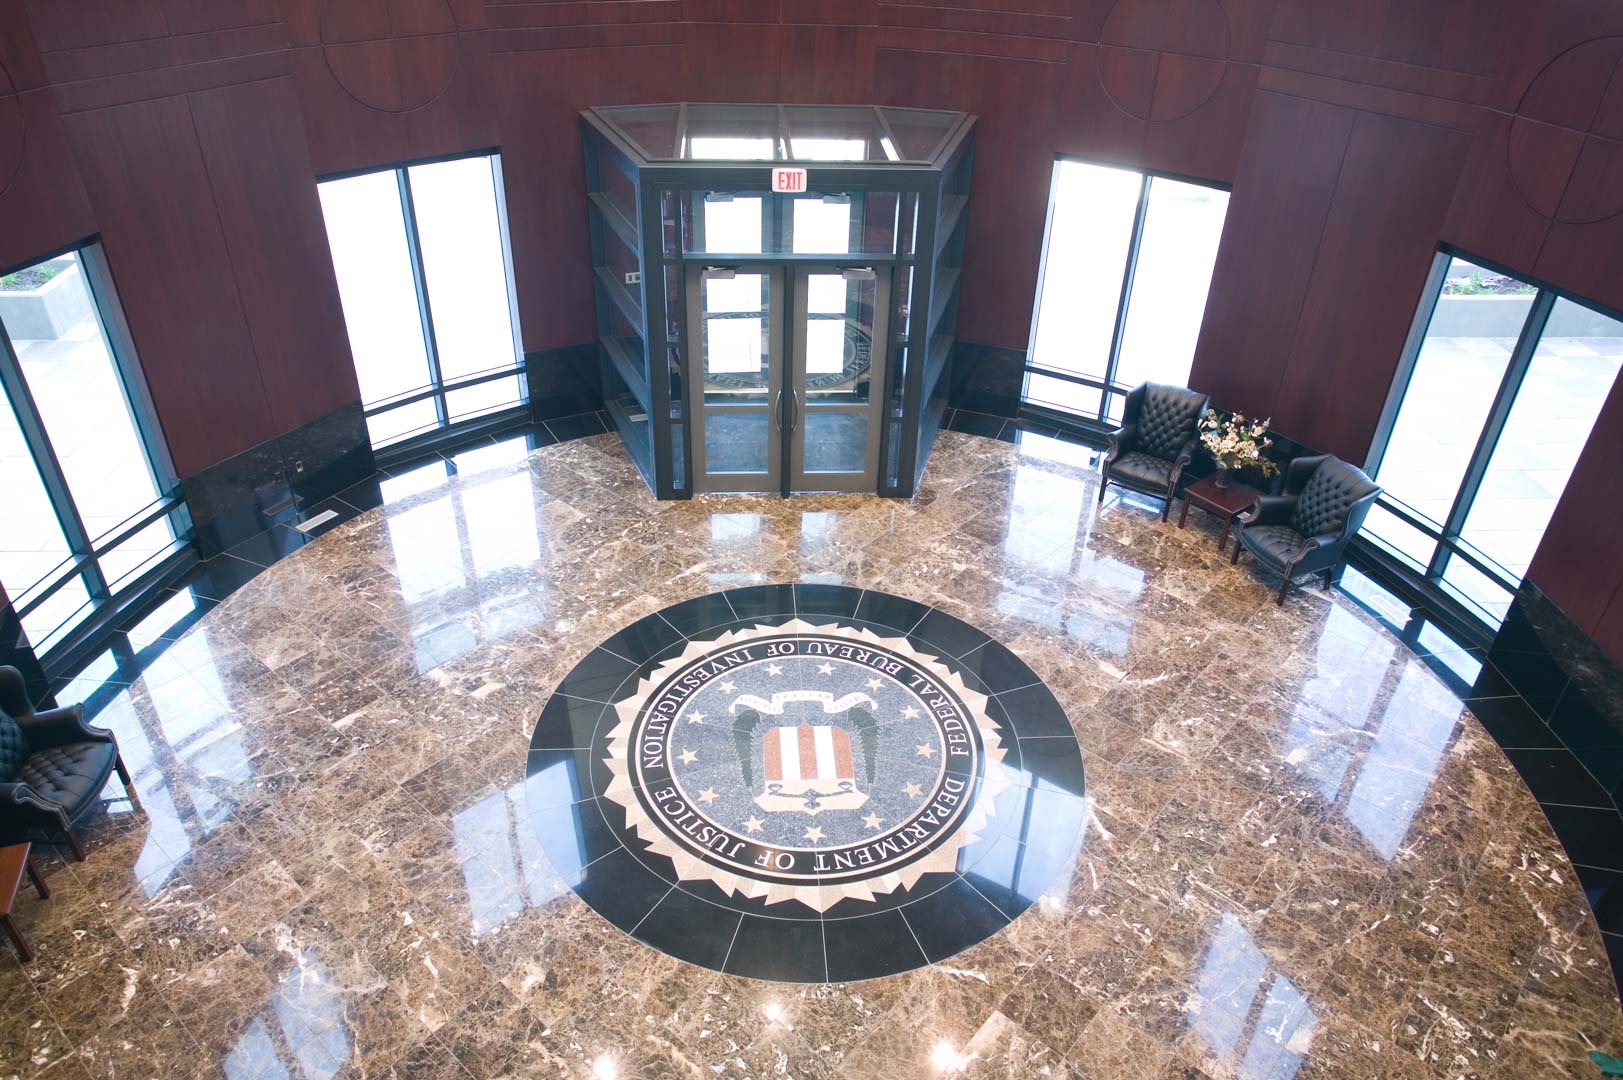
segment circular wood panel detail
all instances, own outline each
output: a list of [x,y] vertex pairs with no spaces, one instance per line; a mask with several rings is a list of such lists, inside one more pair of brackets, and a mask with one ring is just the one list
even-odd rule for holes
[[331,0],[323,10],[320,28],[323,57],[340,87],[360,104],[379,111],[401,113],[422,108],[443,95],[458,69],[460,52],[459,29],[455,16],[446,0]]
[[1099,39],[1098,75],[1106,95],[1126,114],[1145,121],[1172,121],[1195,112],[1214,97],[1228,66],[1231,37],[1227,15],[1217,0],[1187,0],[1173,18],[1164,3],[1153,0],[1118,0],[1106,18]]
[[1546,219],[1567,224],[1591,224],[1623,213],[1623,35],[1588,40],[1559,53],[1535,76],[1517,106],[1507,144],[1507,162],[1514,190],[1529,208]]

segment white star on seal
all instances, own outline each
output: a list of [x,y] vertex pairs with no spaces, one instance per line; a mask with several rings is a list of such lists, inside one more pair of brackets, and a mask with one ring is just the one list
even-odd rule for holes
[[882,681],[877,678],[870,678],[866,683],[867,687],[872,690],[877,690],[881,689],[883,684]]
[[805,833],[804,838],[813,841],[822,841],[824,838],[823,830],[819,827],[814,826],[808,828]]
[[731,692],[737,689],[735,682],[728,680],[719,684],[719,689],[724,692]]
[[696,752],[689,750],[685,750],[678,756],[683,764],[691,764],[696,760],[697,756]]
[[916,748],[917,756],[932,758],[935,751],[934,748],[926,744],[918,744]]
[[706,789],[700,792],[698,797],[700,801],[707,804],[712,803],[717,798],[717,794],[714,789]]
[[819,674],[829,675],[833,674],[834,670],[832,664],[826,662],[818,665],[817,670]]
[[764,824],[763,820],[757,817],[752,817],[744,823],[747,832],[754,833],[761,831]]
[[901,709],[902,717],[909,719],[913,719],[921,715],[920,710],[912,706],[908,706]]
[[704,713],[697,711],[693,711],[688,714],[687,719],[689,723],[698,724],[702,723],[706,718]]
[[780,676],[783,674],[783,670],[781,666],[777,664],[768,664],[767,669],[769,676]]
[[912,797],[918,797],[922,792],[919,784],[913,783],[909,783],[903,787],[903,794]]
[[878,829],[881,823],[881,819],[875,814],[871,812],[863,819],[866,826],[871,829]]

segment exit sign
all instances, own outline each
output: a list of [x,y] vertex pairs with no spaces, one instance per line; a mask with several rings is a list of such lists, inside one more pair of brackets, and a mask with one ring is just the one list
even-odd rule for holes
[[783,193],[804,193],[807,189],[807,170],[803,168],[773,168],[772,173],[772,191]]

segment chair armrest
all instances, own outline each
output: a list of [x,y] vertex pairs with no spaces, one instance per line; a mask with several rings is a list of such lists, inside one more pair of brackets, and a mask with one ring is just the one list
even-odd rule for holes
[[1107,464],[1115,460],[1124,452],[1131,451],[1136,445],[1139,435],[1139,430],[1136,423],[1127,423],[1109,434],[1109,446],[1106,458]]
[[1338,561],[1343,542],[1340,537],[1333,535],[1321,535],[1305,538],[1302,546],[1294,558],[1287,565],[1287,570],[1293,572],[1299,567],[1306,571],[1315,572],[1334,565]]
[[1259,495],[1250,508],[1238,515],[1238,521],[1243,525],[1274,525],[1287,523],[1294,514],[1298,496],[1292,495]]
[[4,823],[8,818],[15,820],[19,818],[43,821],[54,827],[69,828],[70,824],[65,808],[58,804],[41,796],[24,781],[0,783],[0,823]]
[[19,717],[31,714],[34,710],[27,694],[26,684],[20,671],[10,666],[0,666],[0,709],[14,717]]
[[1179,450],[1174,460],[1175,466],[1180,468],[1191,462],[1199,440],[1197,436],[1186,440]]
[[91,725],[86,721],[82,704],[16,718],[31,748],[36,751],[71,743],[88,742],[115,742],[114,736],[109,730]]

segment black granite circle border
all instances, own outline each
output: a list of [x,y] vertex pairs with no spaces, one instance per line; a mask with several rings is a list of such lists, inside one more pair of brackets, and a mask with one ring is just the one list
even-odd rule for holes
[[[626,626],[587,654],[560,682],[541,711],[528,752],[526,790],[529,812],[547,857],[571,889],[593,909],[642,943],[701,967],[745,977],[796,983],[845,982],[897,974],[946,959],[996,934],[1032,904],[1075,857],[1088,812],[1080,750],[1059,702],[1029,667],[987,634],[938,609],[889,594],[837,585],[804,583],[737,588],[685,600]],[[821,913],[793,899],[771,904],[726,893],[708,881],[679,880],[668,858],[651,852],[629,832],[624,809],[601,795],[611,777],[600,753],[623,690],[699,637],[795,617],[833,620],[907,640],[960,675],[969,688],[984,693],[1007,750],[1002,762],[986,762],[1009,781],[980,837],[962,848],[952,873],[928,873],[911,887],[863,900],[842,900]]]

